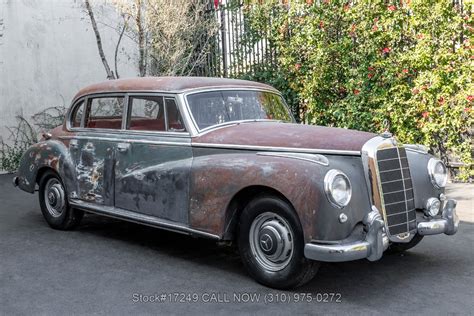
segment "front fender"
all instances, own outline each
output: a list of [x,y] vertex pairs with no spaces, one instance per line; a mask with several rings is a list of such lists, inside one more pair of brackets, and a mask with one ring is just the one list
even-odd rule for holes
[[[323,187],[323,180],[327,171],[333,168],[339,169],[345,172],[357,182],[363,180],[363,172],[360,157],[330,157],[328,166],[312,161],[267,155],[261,155],[257,152],[250,152],[224,151],[211,153],[207,152],[195,151],[191,175],[190,200],[190,223],[191,227],[222,236],[225,230],[227,206],[234,196],[243,189],[250,186],[264,186],[280,192],[293,206],[299,218],[303,229],[305,241],[315,240],[334,240],[343,239],[349,235],[357,223],[361,222],[368,210],[368,195],[365,186],[353,184],[353,201],[342,210],[336,209],[330,205],[326,198]],[[340,223],[338,219],[341,212],[346,212],[349,216],[348,222]]]
[[18,179],[18,187],[23,190],[30,193],[34,193],[38,172],[43,168],[47,167],[57,172],[70,192],[74,185],[74,174],[73,163],[67,147],[62,142],[55,140],[46,140],[33,145],[24,153],[20,161],[19,168],[17,173]]
[[431,182],[428,170],[428,163],[431,158],[437,158],[425,151],[413,149],[413,145],[405,145],[407,154],[408,163],[409,163],[412,180],[414,195],[416,209],[424,209],[426,205],[427,200],[432,197],[438,197],[445,191],[444,188],[436,188]]

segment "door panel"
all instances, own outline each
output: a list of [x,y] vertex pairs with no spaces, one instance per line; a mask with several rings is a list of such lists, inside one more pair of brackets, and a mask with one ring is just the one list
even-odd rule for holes
[[127,120],[128,138],[117,144],[115,172],[115,206],[119,208],[182,223],[188,224],[189,194],[189,186],[192,157],[191,140],[189,136],[181,125],[182,120],[175,99],[168,96],[161,96],[156,94],[144,95],[130,94],[129,99]]
[[117,145],[128,148],[117,152],[117,161],[115,171],[115,206],[120,208],[182,223],[188,223],[189,193],[189,183],[192,160],[192,151],[190,146],[190,139],[184,138],[174,138],[166,137],[166,143],[176,142],[176,146],[156,143],[158,137],[153,137],[154,141],[150,143],[131,140],[128,147],[123,142]]
[[87,133],[87,135],[81,135],[80,137],[72,139],[70,143],[71,153],[75,166],[77,189],[74,198],[102,205],[113,205],[113,184],[114,174],[113,170],[114,162],[115,142],[100,140],[100,136],[93,133]]
[[82,104],[75,112],[70,123],[71,127],[81,129],[70,142],[70,150],[72,158],[75,164],[76,182],[77,182],[76,191],[72,193],[72,197],[81,200],[101,205],[112,206],[114,201],[114,170],[116,143],[121,131],[124,114],[123,106],[125,98],[121,95],[104,95],[102,96],[92,97],[86,98],[85,107],[85,111],[82,111]]

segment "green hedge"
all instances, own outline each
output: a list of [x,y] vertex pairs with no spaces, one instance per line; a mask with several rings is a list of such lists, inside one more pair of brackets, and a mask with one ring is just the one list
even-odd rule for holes
[[401,142],[425,144],[447,161],[454,156],[464,164],[458,177],[463,180],[473,176],[470,131],[473,121],[473,78],[472,13],[473,0],[465,1],[462,7],[445,0],[431,1],[426,0],[378,1],[369,0],[349,1],[322,0],[318,1],[293,2],[289,5],[267,3],[255,5],[247,4],[245,11],[247,26],[246,39],[250,45],[265,35],[277,53],[277,59],[268,64],[259,66],[242,77],[267,82],[282,90],[299,119],[306,123],[382,132],[384,119],[390,122],[390,130]]

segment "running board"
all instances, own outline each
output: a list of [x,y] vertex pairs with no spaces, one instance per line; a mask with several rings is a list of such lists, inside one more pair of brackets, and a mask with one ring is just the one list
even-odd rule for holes
[[220,239],[219,235],[216,235],[194,229],[182,224],[167,220],[122,209],[110,206],[100,206],[77,199],[71,199],[69,202],[72,207],[96,214],[114,218],[136,223],[180,233],[190,235],[196,235],[212,239]]

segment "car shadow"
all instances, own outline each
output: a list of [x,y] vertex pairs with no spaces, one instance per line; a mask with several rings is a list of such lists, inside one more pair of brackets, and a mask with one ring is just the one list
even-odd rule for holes
[[[322,263],[315,279],[300,288],[290,291],[292,293],[338,293],[351,300],[364,299],[379,294],[380,290],[388,285],[394,288],[399,287],[404,282],[413,278],[422,279],[444,272],[446,268],[442,263],[438,263],[434,254],[427,254],[426,251],[411,250],[400,254],[384,254],[381,260],[372,263],[365,259],[350,262],[338,263]],[[223,246],[212,240],[185,235],[92,214],[87,214],[75,233],[91,235],[101,238],[112,239],[134,247],[141,247],[158,252],[163,255],[216,269],[250,279],[241,263],[239,255],[235,246]],[[472,223],[463,222],[461,225],[474,228]],[[38,220],[46,225],[39,214]],[[268,290],[264,287],[260,287],[263,291]],[[456,265],[454,258],[452,264]],[[450,269],[456,269],[452,265]]]

